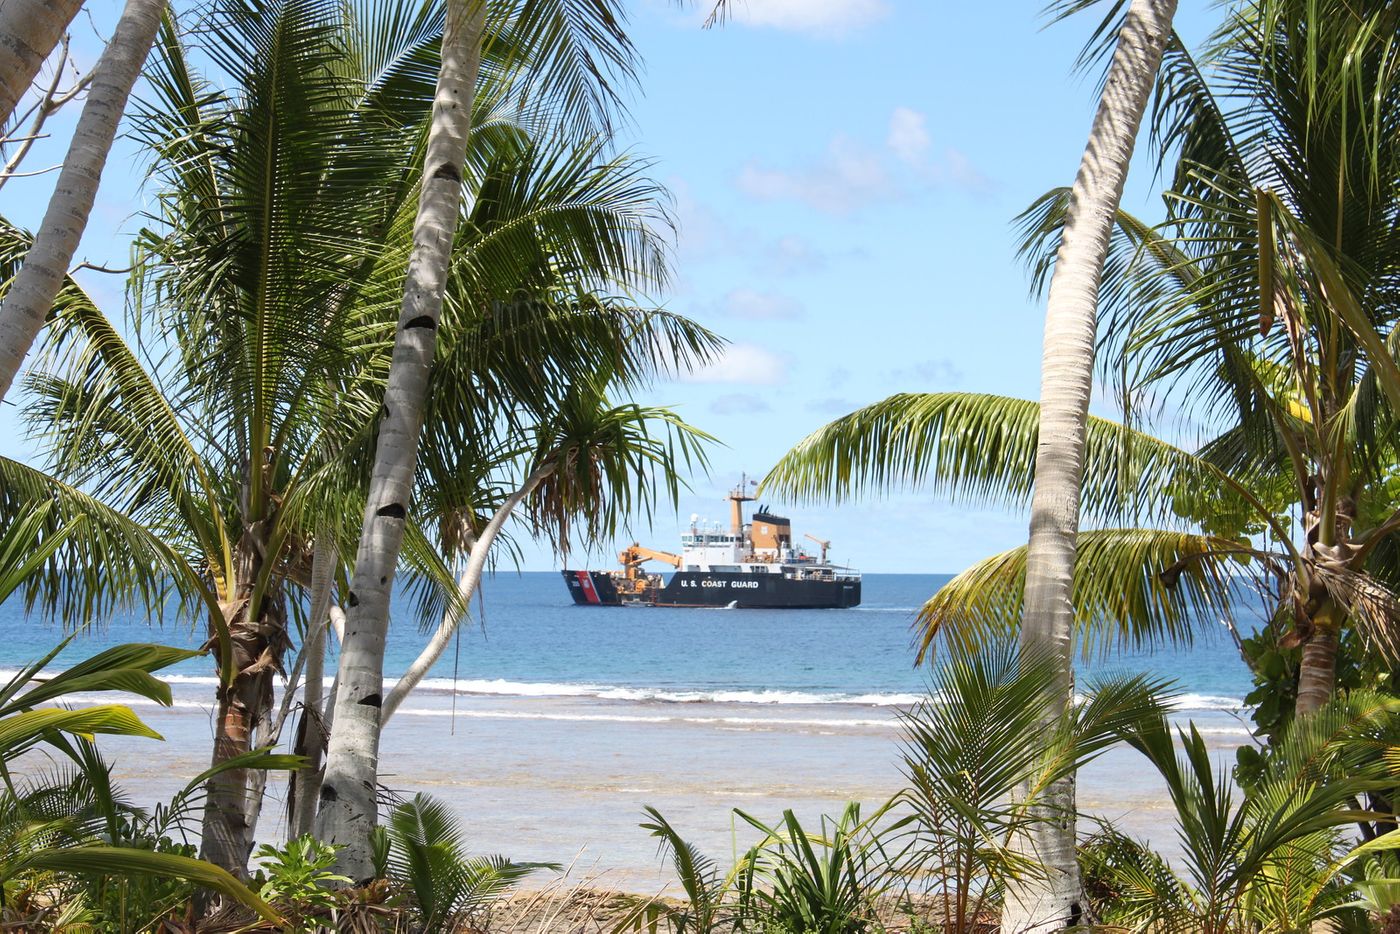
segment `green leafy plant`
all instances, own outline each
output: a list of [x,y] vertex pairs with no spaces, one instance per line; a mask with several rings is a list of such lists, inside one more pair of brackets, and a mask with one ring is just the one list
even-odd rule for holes
[[806,831],[792,810],[785,811],[780,825],[770,826],[743,812],[734,813],[766,836],[741,859],[738,877],[738,914],[742,921],[761,930],[797,934],[863,934],[874,929],[877,901],[899,882],[897,868],[900,851],[888,851],[885,841],[898,838],[907,818],[886,822],[893,804],[883,806],[871,817],[862,819],[860,805],[852,801],[836,820],[823,816],[818,833]]
[[[287,770],[300,767],[304,762],[300,757],[273,753],[269,750],[255,750],[226,760],[199,773],[166,802],[158,804],[148,811],[132,808],[122,810],[108,839],[119,847],[192,858],[198,853],[190,830],[207,795],[209,778],[229,769],[254,769]],[[175,875],[139,875],[90,877],[91,900],[100,907],[101,917],[116,920],[119,930],[126,930],[127,919],[143,919],[148,923],[173,915],[183,914],[197,893],[195,885],[188,879]],[[108,769],[94,746],[87,753],[90,772],[105,774]],[[119,795],[118,791],[109,785],[108,794]]]
[[[113,704],[69,708],[52,706],[77,693],[127,692],[167,705],[171,703],[170,688],[152,673],[198,653],[151,644],[116,645],[52,675],[44,672],[67,644],[67,640],[39,660],[22,668],[0,688],[0,774],[8,793],[0,797],[0,883],[8,889],[30,887],[52,876],[74,880],[103,880],[99,885],[135,878],[177,879],[214,891],[268,919],[279,920],[276,912],[228,873],[173,846],[138,845],[126,832],[144,820],[140,812],[124,804],[111,782],[109,770],[89,738],[96,733],[161,738],[126,706]],[[42,743],[72,762],[72,766],[18,785],[11,776],[12,762]],[[103,903],[101,891],[85,900],[94,905]]]
[[1173,923],[1187,915],[1187,900],[1185,887],[1164,858],[1146,845],[1119,832],[1105,821],[1101,829],[1082,843],[1078,853],[1085,893],[1093,906],[1092,916],[1101,924],[1133,930],[1145,929],[1171,931]]
[[664,928],[674,934],[712,934],[733,929],[734,909],[726,900],[733,890],[738,868],[726,874],[721,872],[716,863],[683,838],[656,808],[647,805],[645,809],[648,819],[640,825],[658,839],[661,852],[668,853],[673,869],[686,897],[680,904],[657,898],[639,898],[614,926],[614,932],[641,931],[656,934]]
[[449,930],[456,919],[481,913],[498,896],[530,874],[543,869],[558,870],[558,864],[512,861],[502,856],[478,857],[468,856],[463,831],[448,807],[421,793],[391,809],[386,825],[376,828],[374,839],[376,871],[408,895],[417,931]]
[[1182,855],[1171,867],[1146,848],[1117,836],[1095,844],[1087,855],[1101,902],[1099,914],[1135,930],[1188,931],[1216,934],[1240,932],[1307,930],[1319,923],[1355,923],[1357,886],[1342,874],[1349,865],[1381,848],[1377,841],[1351,850],[1339,828],[1374,815],[1354,807],[1357,797],[1390,782],[1372,748],[1371,731],[1400,714],[1400,699],[1358,690],[1293,723],[1267,755],[1260,781],[1243,793],[1219,772],[1205,741],[1194,725],[1173,735],[1164,715],[1125,729],[1122,737],[1149,760],[1164,780],[1176,814]]
[[[197,886],[186,877],[159,873],[142,873],[123,876],[91,876],[80,878],[84,890],[75,892],[78,902],[93,905],[93,915],[117,931],[131,930],[139,925],[154,925],[164,920],[182,917],[199,894]],[[169,854],[188,859],[195,859],[198,851],[194,845],[165,837],[153,839],[127,835],[118,843],[123,849],[140,850],[157,854]]]
[[1045,871],[1009,846],[1013,837],[1040,821],[1064,819],[1065,815],[1046,800],[1046,789],[1120,740],[1123,731],[1163,714],[1164,683],[1140,678],[1110,678],[1086,685],[1088,698],[1068,711],[1052,730],[1043,728],[1039,707],[1055,671],[1043,660],[1023,658],[1012,643],[1005,641],[966,651],[956,645],[932,681],[929,698],[905,715],[903,766],[910,786],[900,797],[913,813],[911,843],[904,867],[932,894],[943,930],[955,934],[983,930],[1006,882]]
[[269,902],[285,906],[300,915],[333,909],[339,903],[333,888],[342,884],[350,884],[353,880],[332,871],[336,861],[336,847],[319,841],[309,835],[303,835],[280,846],[262,845],[254,855],[260,862],[260,876],[264,879],[258,890],[260,897]]

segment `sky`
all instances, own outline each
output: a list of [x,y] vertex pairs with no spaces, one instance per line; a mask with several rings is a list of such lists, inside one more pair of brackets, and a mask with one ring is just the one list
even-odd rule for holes
[[[1034,398],[1037,394],[1044,308],[1015,255],[1014,217],[1047,189],[1072,182],[1096,103],[1096,80],[1073,72],[1074,57],[1097,20],[1090,15],[1048,27],[1039,0],[961,3],[938,0],[738,0],[721,28],[701,29],[705,9],[662,0],[628,0],[630,34],[646,64],[619,145],[653,161],[652,173],[672,191],[678,228],[673,282],[655,302],[699,321],[730,340],[723,358],[704,369],[652,387],[640,400],[669,406],[723,442],[710,451],[710,475],[693,476],[674,514],[669,507],[631,536],[655,548],[672,549],[691,514],[722,521],[728,514],[723,495],[745,474],[759,478],[795,443],[830,420],[897,392],[970,391]],[[832,541],[832,559],[872,572],[956,573],[976,560],[1025,542],[1025,514],[967,507],[918,491],[894,491],[883,497],[839,505],[768,503],[793,518],[794,530]],[[127,265],[134,216],[146,202],[135,145],[123,139],[109,164],[78,259],[118,268]],[[52,173],[10,181],[0,192],[0,214],[36,227],[52,186]],[[115,16],[115,1],[95,2],[73,33],[80,66],[90,66]],[[42,169],[61,161],[76,107],[55,118],[23,168]],[[1123,205],[1150,218],[1159,214],[1151,164],[1137,160]],[[0,453],[27,458],[33,450],[11,404],[0,410]],[[1210,3],[1183,3],[1176,25],[1189,39],[1205,34],[1218,10]],[[124,301],[120,277],[84,271],[82,281],[113,315]],[[546,548],[523,542],[523,568],[548,571],[561,564]],[[610,566],[625,537],[598,555],[572,555],[569,565]]]

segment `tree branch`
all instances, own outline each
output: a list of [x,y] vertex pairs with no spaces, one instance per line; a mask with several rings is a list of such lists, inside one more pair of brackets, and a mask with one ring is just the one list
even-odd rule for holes
[[58,61],[51,81],[33,110],[34,118],[25,137],[20,144],[19,148],[0,171],[0,188],[12,177],[16,177],[16,170],[31,149],[34,141],[39,138],[45,122],[56,108],[53,104],[58,86],[69,58],[70,35],[66,33],[62,37]]
[[[468,562],[458,580],[458,593],[463,607],[467,604],[479,584],[490,549],[509,516],[555,469],[555,464],[546,464],[532,472],[519,489],[512,493],[498,509],[470,550]],[[381,723],[386,723],[409,693],[418,685],[441,656],[463,617],[451,606],[443,617],[437,629],[416,660],[412,663],[384,698]]]

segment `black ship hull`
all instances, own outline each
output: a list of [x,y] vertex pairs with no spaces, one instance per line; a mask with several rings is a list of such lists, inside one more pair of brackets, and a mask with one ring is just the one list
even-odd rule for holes
[[819,609],[855,607],[861,603],[861,582],[857,579],[792,579],[779,574],[759,574],[677,571],[663,584],[644,581],[635,589],[628,588],[640,582],[622,580],[620,589],[618,578],[611,572],[564,570],[562,574],[576,604],[598,606],[640,605],[655,606]]

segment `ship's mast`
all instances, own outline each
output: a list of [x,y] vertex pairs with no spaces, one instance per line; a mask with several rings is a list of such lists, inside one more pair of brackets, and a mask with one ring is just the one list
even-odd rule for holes
[[749,480],[746,474],[741,474],[741,482],[727,497],[731,504],[731,531],[737,537],[743,537],[743,512],[742,503],[755,500],[754,496],[749,495],[749,487],[757,485],[757,481]]

